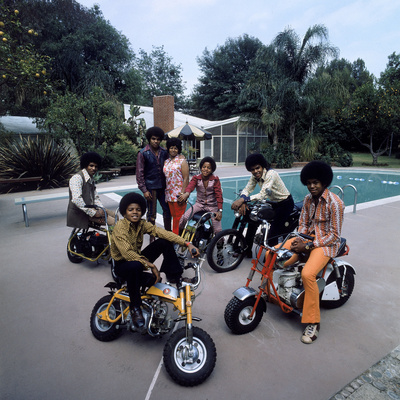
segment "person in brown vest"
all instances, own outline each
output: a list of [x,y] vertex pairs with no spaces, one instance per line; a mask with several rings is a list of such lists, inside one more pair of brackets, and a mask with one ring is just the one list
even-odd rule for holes
[[[75,228],[87,229],[90,221],[101,225],[105,223],[104,211],[91,208],[85,208],[85,205],[95,205],[104,207],[97,193],[93,177],[101,165],[102,160],[100,154],[93,152],[89,152],[82,155],[80,162],[81,171],[71,177],[69,184],[69,202],[67,212],[67,226]],[[107,210],[107,221],[109,225],[115,225],[115,214],[111,211]]]

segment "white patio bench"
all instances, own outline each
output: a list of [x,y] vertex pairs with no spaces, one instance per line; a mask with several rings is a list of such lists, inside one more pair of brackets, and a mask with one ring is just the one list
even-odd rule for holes
[[[51,193],[47,194],[14,198],[15,205],[21,205],[22,207],[24,221],[26,227],[29,227],[29,221],[27,207],[28,204],[42,202],[58,200],[69,199],[69,192],[68,191],[64,192],[56,193]],[[97,188],[98,194],[104,194],[111,193],[124,192],[137,189],[137,185],[127,185],[125,186],[113,187]]]

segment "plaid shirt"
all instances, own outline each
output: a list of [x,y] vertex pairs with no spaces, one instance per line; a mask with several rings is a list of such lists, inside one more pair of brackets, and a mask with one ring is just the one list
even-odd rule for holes
[[312,195],[308,194],[304,199],[303,207],[300,215],[298,233],[316,236],[313,242],[314,247],[322,247],[325,256],[332,257],[336,256],[340,245],[341,233],[345,206],[343,202],[338,196],[326,189],[320,197],[316,206],[315,204]]

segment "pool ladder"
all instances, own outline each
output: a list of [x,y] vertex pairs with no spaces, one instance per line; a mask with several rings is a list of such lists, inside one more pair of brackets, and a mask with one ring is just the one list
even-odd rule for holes
[[341,199],[343,199],[344,193],[344,189],[347,187],[349,187],[353,189],[354,191],[354,200],[353,209],[353,213],[356,213],[357,199],[358,192],[355,186],[350,184],[347,184],[342,187],[341,187],[337,185],[332,186],[328,189],[336,188],[339,189]]

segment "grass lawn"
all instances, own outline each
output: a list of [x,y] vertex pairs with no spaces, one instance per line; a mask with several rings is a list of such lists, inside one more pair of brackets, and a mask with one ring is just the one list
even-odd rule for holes
[[[352,153],[353,161],[353,167],[372,167],[372,158],[371,154],[367,153]],[[386,156],[379,156],[378,159],[378,167],[389,168],[400,168],[400,159],[396,159],[394,156],[390,157]]]

